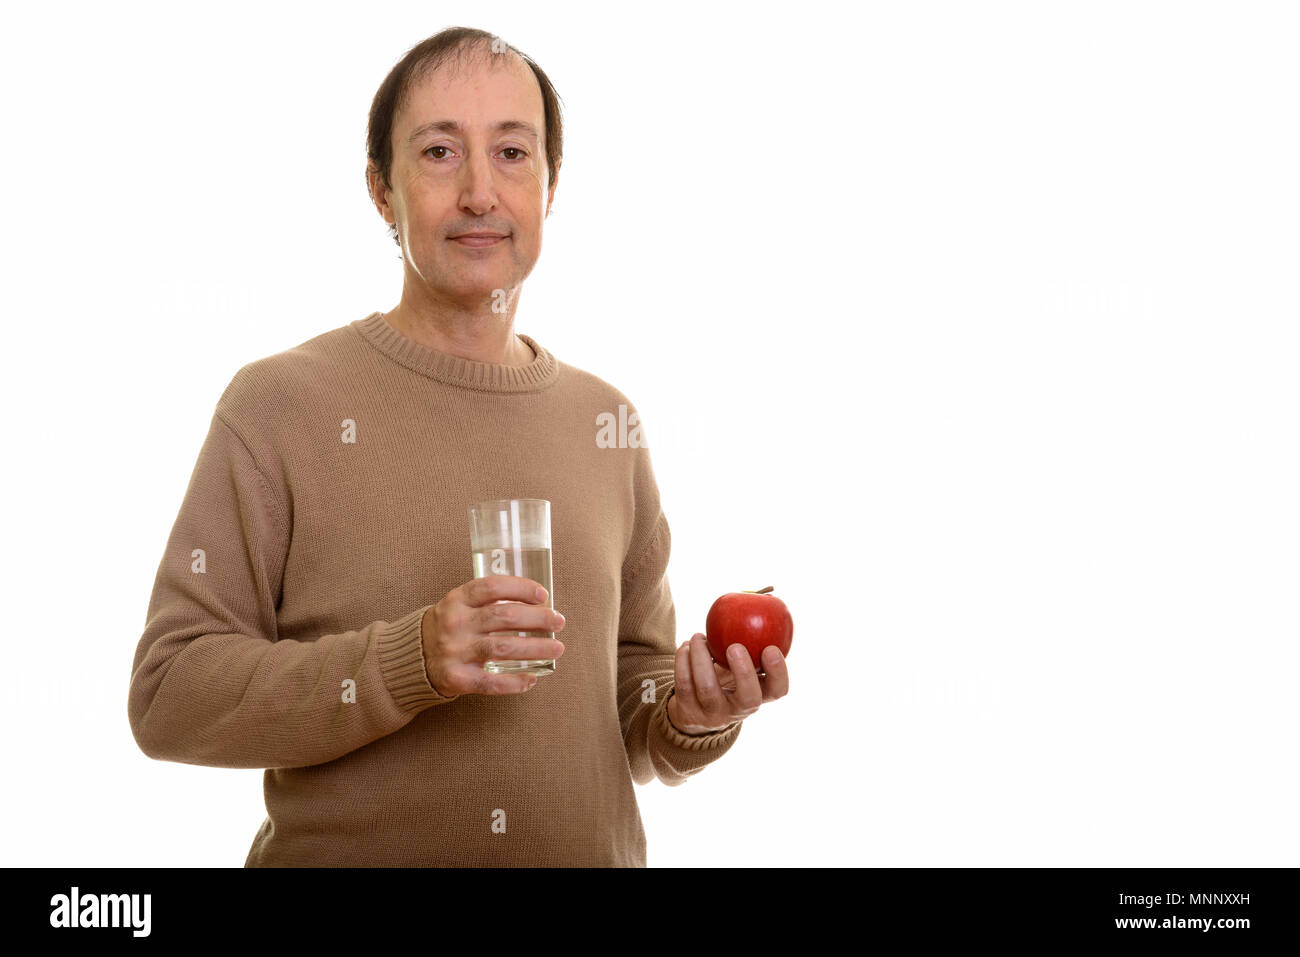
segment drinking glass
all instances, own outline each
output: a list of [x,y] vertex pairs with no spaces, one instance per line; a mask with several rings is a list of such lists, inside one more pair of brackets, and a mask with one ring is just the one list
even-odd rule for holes
[[[474,578],[480,578],[495,574],[513,575],[535,580],[546,590],[546,607],[554,608],[550,526],[550,501],[526,498],[497,500],[476,504],[469,508],[470,533]],[[490,660],[484,663],[485,670],[498,674],[521,674],[544,675],[554,673],[556,666],[556,659],[538,660]],[[555,638],[555,633],[547,631],[499,631],[489,633],[498,636],[538,637]]]

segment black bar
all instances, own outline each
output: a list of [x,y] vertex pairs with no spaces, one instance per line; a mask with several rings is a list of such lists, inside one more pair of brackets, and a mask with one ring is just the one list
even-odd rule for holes
[[[607,920],[621,923],[628,938],[606,943],[640,949],[689,931],[700,920],[726,938],[746,927],[758,942],[793,933],[795,943],[815,947],[846,934],[853,945],[890,940],[1049,944],[1085,942],[1183,946],[1200,943],[1237,950],[1296,942],[1300,925],[1298,869],[865,868],[653,869],[614,871],[583,869],[43,869],[10,869],[6,875],[5,927],[12,932],[96,944],[109,937],[148,947],[148,942],[331,944],[402,940],[421,925],[430,928],[430,946],[445,945],[447,928],[466,927],[494,942],[518,932],[521,946],[543,946],[555,930],[574,930],[590,940]],[[79,904],[78,924],[98,912],[104,895],[115,895],[108,908],[121,907],[118,927],[51,926],[51,916],[70,922],[73,887]],[[142,933],[145,894],[149,904],[148,935]]]

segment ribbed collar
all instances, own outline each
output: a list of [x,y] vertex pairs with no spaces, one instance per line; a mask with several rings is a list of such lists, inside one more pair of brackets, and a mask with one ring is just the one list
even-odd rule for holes
[[352,322],[351,326],[379,351],[411,371],[450,385],[485,392],[516,393],[540,391],[554,384],[559,375],[559,364],[552,354],[527,335],[517,334],[535,353],[533,361],[526,366],[514,366],[470,360],[433,349],[403,335],[387,323],[382,312],[375,312],[365,318]]

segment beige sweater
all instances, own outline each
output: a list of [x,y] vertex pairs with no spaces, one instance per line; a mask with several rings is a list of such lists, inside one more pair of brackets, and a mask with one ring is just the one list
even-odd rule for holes
[[[632,783],[679,784],[730,749],[740,723],[713,734],[684,736],[666,721],[677,638],[674,607],[666,575],[671,539],[646,448],[598,445],[598,415],[636,409],[619,390],[590,374],[561,362],[526,335],[535,360],[521,367],[475,362],[433,350],[400,334],[377,313],[240,368],[220,398],[160,564],[132,671],[128,707],[132,733],[143,752],[154,759],[230,768],[263,768],[267,818],[254,838],[245,866],[645,866],[645,837]],[[443,698],[429,683],[421,648],[421,616],[449,591],[472,578],[467,506],[510,496],[551,501],[555,608],[566,617],[558,669],[524,694]]]

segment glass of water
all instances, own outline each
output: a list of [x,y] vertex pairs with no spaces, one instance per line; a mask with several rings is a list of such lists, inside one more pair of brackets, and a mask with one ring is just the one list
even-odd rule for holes
[[[538,499],[506,499],[480,503],[469,507],[470,534],[474,578],[481,578],[496,574],[512,575],[534,580],[547,591],[546,607],[554,608],[550,526],[550,501]],[[544,675],[553,673],[557,667],[555,659],[539,660],[488,660],[483,667],[491,673]],[[555,638],[555,633],[547,631],[497,631],[490,635]]]

